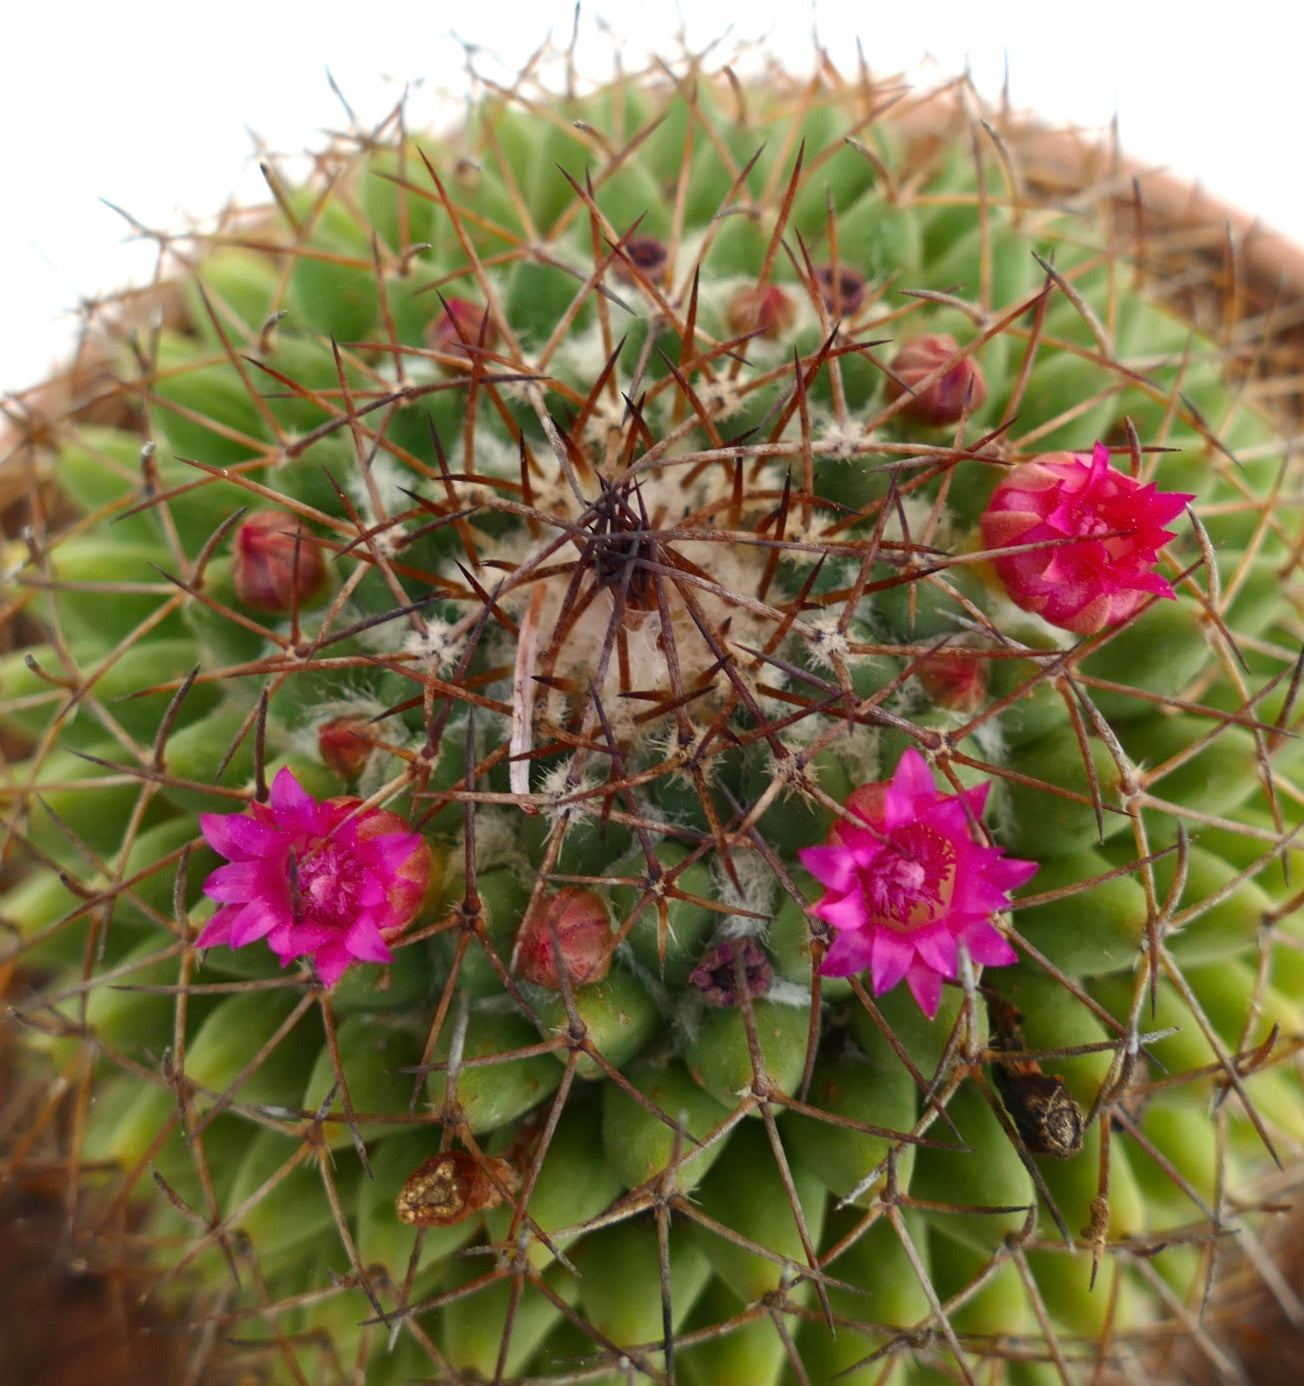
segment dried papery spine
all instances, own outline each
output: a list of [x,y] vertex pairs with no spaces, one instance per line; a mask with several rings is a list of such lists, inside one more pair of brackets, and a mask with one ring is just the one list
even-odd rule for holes
[[[1303,372],[1282,311],[1234,329],[1219,284],[1259,292],[1216,234],[1169,238],[1111,165],[1066,197],[1025,128],[957,86],[926,98],[830,73],[756,84],[689,62],[576,95],[494,88],[457,137],[408,137],[402,123],[341,138],[302,187],[269,166],[277,207],[232,216],[160,268],[161,295],[129,303],[97,366],[39,392],[0,479],[30,478],[6,547],[4,972],[22,1029],[0,1173],[47,1178],[98,1256],[157,1276],[156,1298],[193,1324],[193,1363],[305,1386],[421,1380],[892,1383],[1165,1380],[1176,1354],[1230,1362],[1217,1264],[1236,1242],[1258,1266],[1274,1155],[1289,1167],[1304,1144],[1295,1050],[1304,1031],[1298,892],[1302,463],[1272,405]],[[283,516],[267,534],[285,596],[249,602],[233,546],[254,515]],[[300,590],[314,554],[330,585]]]

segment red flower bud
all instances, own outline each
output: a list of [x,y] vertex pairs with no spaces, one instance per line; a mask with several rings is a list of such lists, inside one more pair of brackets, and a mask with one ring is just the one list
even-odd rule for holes
[[775,339],[790,328],[795,318],[795,306],[789,295],[774,284],[745,288],[736,293],[728,306],[726,315],[730,329],[738,336],[758,335],[766,339]]
[[522,921],[516,943],[516,972],[524,979],[553,991],[561,991],[557,954],[573,989],[601,980],[609,970],[613,943],[607,907],[599,896],[582,888],[565,886],[543,899]]
[[[907,395],[911,398],[900,412],[915,422],[932,428],[954,423],[965,413],[977,410],[986,401],[987,389],[980,367],[970,357],[958,358],[959,347],[953,337],[943,334],[926,334],[907,342],[890,364],[886,388],[889,399],[895,400]],[[921,383],[949,362],[954,363],[926,384]]]
[[354,718],[336,718],[319,726],[317,731],[318,749],[323,761],[332,771],[343,779],[352,780],[361,774],[376,744],[373,727],[366,720]]
[[326,578],[325,566],[319,546],[296,516],[278,509],[254,512],[240,524],[235,534],[233,576],[237,596],[244,605],[255,610],[272,613],[286,613],[308,604],[323,588]]
[[443,300],[438,315],[427,329],[427,343],[432,350],[443,355],[467,358],[473,356],[477,350],[491,350],[496,340],[496,332],[487,308],[466,298],[451,297]]
[[934,705],[968,714],[976,711],[985,701],[989,683],[990,659],[972,645],[957,640],[939,647],[919,659],[914,666],[914,672]]

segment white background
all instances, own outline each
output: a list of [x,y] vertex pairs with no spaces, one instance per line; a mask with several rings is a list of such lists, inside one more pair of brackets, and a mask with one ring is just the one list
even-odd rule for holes
[[[148,272],[151,258],[107,200],[147,226],[177,228],[220,207],[231,194],[261,202],[267,196],[256,169],[258,142],[275,151],[299,152],[348,122],[327,72],[364,123],[377,121],[410,83],[415,125],[434,91],[464,90],[465,45],[476,46],[476,66],[504,80],[549,33],[564,47],[572,31],[570,0],[478,0],[454,6],[431,0],[216,1],[112,0],[90,5],[27,5],[7,19],[0,44],[0,391],[19,389],[41,378],[74,340],[76,304]],[[668,0],[610,0],[586,5],[580,16],[579,68],[589,76],[610,72],[615,29],[630,66],[652,51],[678,52],[677,32],[696,50],[728,31],[723,51],[758,35],[796,72],[810,70],[814,31],[839,67],[854,67],[857,38],[876,73],[915,72],[930,54],[933,78],[969,69],[981,93],[996,98],[1007,73],[1012,103],[1061,122],[1104,128],[1116,116],[1124,152],[1197,179],[1210,191],[1304,243],[1299,34],[1286,29],[1289,6],[1264,0],[1239,0],[1208,20],[1192,18],[1204,7],[1150,0],[1038,3],[1015,0],[858,0],[732,0],[687,0],[687,21]]]

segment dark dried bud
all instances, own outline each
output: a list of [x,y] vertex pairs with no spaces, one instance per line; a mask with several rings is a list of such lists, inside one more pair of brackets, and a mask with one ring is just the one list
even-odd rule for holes
[[433,351],[442,355],[467,358],[477,351],[490,350],[496,341],[496,332],[487,308],[480,304],[464,298],[451,297],[443,300],[439,313],[427,330],[427,343]]
[[554,991],[561,991],[558,956],[572,987],[576,988],[601,980],[609,970],[613,944],[608,911],[602,899],[592,892],[578,887],[565,886],[543,899],[522,921],[516,943],[516,972],[524,979]]
[[988,691],[990,672],[990,655],[961,638],[938,647],[920,658],[914,666],[914,672],[934,705],[964,713],[973,713],[984,704]]
[[754,999],[764,995],[771,985],[772,971],[768,958],[758,943],[752,938],[728,939],[710,949],[690,976],[691,982],[698,987],[707,1003],[719,1007],[739,1006],[744,993]]
[[234,542],[233,580],[238,598],[247,608],[270,613],[287,613],[309,604],[325,585],[326,569],[318,543],[305,531],[299,518],[287,512],[268,510],[252,513],[237,529]]
[[727,309],[727,319],[730,329],[738,336],[758,335],[766,339],[776,339],[790,328],[795,318],[795,306],[790,296],[777,286],[771,285],[745,288],[735,294]]
[[1082,1149],[1085,1115],[1058,1075],[1047,1075],[1026,1048],[1019,1011],[1007,1001],[989,993],[988,998],[993,1080],[1009,1117],[1029,1153],[1064,1159],[1076,1155]]
[[318,749],[324,763],[336,774],[346,780],[356,779],[362,772],[376,744],[373,727],[366,720],[354,718],[336,718],[319,726],[317,731]]
[[[954,338],[944,334],[926,334],[907,342],[890,364],[887,385],[888,396],[892,401],[907,395],[910,399],[900,412],[915,422],[932,428],[957,422],[964,413],[976,411],[986,401],[987,389],[980,367],[970,357],[958,358],[959,348]],[[937,370],[944,368],[941,373],[926,384],[922,383]]]
[[626,283],[638,282],[631,266],[635,267],[645,280],[655,282],[662,278],[668,257],[666,245],[658,238],[650,235],[634,235],[623,241],[614,264],[615,275]]
[[864,303],[867,287],[866,278],[857,271],[840,266],[835,275],[833,267],[828,265],[815,267],[814,276],[816,287],[829,314],[835,319],[854,315]]
[[397,1217],[404,1223],[423,1228],[452,1226],[464,1221],[484,1209],[498,1206],[519,1187],[519,1176],[511,1164],[501,1158],[485,1157],[480,1161],[465,1151],[448,1150],[425,1161],[405,1182],[395,1201]]

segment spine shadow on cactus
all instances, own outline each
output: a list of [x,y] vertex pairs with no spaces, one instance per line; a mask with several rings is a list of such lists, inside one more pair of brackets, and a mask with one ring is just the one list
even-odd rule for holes
[[[958,89],[922,100],[840,77],[740,87],[695,65],[566,97],[490,92],[459,136],[354,135],[321,156],[319,177],[223,224],[164,267],[163,317],[114,324],[94,394],[28,431],[13,456],[28,470],[0,670],[6,754],[3,978],[29,1037],[1,1169],[55,1169],[79,1229],[160,1275],[154,1296],[193,1327],[195,1370],[304,1382],[439,1380],[767,1383],[1096,1380],[1119,1361],[1159,1378],[1202,1310],[1225,1239],[1257,1249],[1272,1176],[1304,1143],[1295,1055],[1302,1033],[1297,870],[1301,480],[1298,463],[1232,348],[1170,315],[1138,269],[1164,248],[1130,235],[1106,189],[1067,207],[1020,167],[1018,123],[971,122]],[[1003,854],[1014,911],[988,906],[987,970],[956,963],[938,999],[834,973],[839,938],[804,860],[886,824],[854,807],[910,771],[920,811],[949,803],[976,876]],[[1172,501],[1153,585],[1115,591],[1108,624],[1018,598],[1036,540],[990,542],[984,516],[1036,466]],[[1228,1361],[1217,1311],[1197,1336],[1211,1362]],[[348,959],[309,931],[349,916]],[[279,915],[257,892],[277,851]]]

